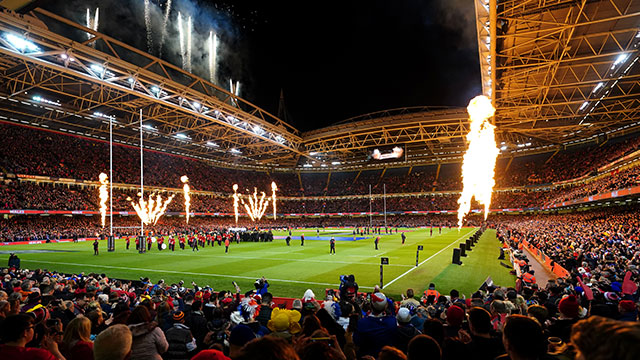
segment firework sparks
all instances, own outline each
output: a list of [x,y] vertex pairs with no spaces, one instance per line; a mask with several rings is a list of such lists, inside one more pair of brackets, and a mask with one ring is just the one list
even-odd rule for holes
[[272,199],[273,211],[273,218],[275,221],[276,217],[276,191],[278,191],[277,185],[274,182],[271,183],[272,195]]
[[189,179],[186,175],[183,175],[180,179],[183,184],[184,182],[183,188],[183,192],[185,201],[186,217],[186,222],[188,225],[190,214],[190,202],[191,198],[190,195],[190,187],[188,183]]
[[235,221],[237,225],[238,219],[238,212],[240,196],[237,192],[238,186],[239,185],[235,184],[234,183],[233,188],[234,193],[233,198],[234,202],[233,207],[234,205]]
[[159,45],[159,52],[161,56],[162,54],[162,48],[164,44],[167,32],[168,31],[166,31],[170,13],[172,4],[172,0],[168,0],[166,4],[166,7],[163,22],[161,33],[161,37]]
[[211,30],[208,42],[209,52],[209,62],[210,82],[215,83],[216,73],[217,52],[218,42],[217,36]]
[[100,206],[100,210],[102,227],[104,228],[105,226],[106,215],[107,205],[106,205],[109,195],[107,190],[107,186],[109,182],[107,174],[103,173],[100,173],[99,178],[100,185],[99,190]]
[[170,196],[164,200],[160,194],[154,196],[154,194],[150,195],[148,202],[143,198],[141,193],[138,193],[139,199],[138,203],[131,201],[131,204],[142,222],[146,225],[155,225],[159,219],[166,211],[167,206],[171,203],[175,195]]
[[[91,11],[88,7],[86,10],[86,27],[95,31],[97,31],[99,23],[99,8],[96,8],[94,17],[92,19],[91,15]],[[93,36],[93,34],[89,33],[87,33],[87,39],[89,39],[90,40]],[[92,46],[96,43],[93,41],[88,44]]]
[[459,199],[458,220],[458,226],[462,227],[463,219],[470,210],[472,198],[484,205],[484,215],[486,220],[489,212],[492,192],[495,182],[494,175],[496,159],[499,152],[495,140],[494,126],[487,120],[495,114],[495,109],[488,98],[484,96],[478,96],[471,100],[467,108],[470,118],[470,130],[467,136],[469,146],[463,160],[462,170],[463,190]]
[[153,48],[153,39],[152,28],[150,10],[150,0],[144,0],[144,16],[146,32],[147,44],[149,53],[152,53],[151,52]]

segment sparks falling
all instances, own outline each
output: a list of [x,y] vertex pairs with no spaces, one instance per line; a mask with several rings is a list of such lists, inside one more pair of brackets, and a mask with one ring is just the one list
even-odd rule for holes
[[[94,17],[92,19],[91,15],[91,11],[88,7],[86,10],[86,27],[91,29],[95,31],[97,31],[99,23],[99,8],[96,8]],[[87,33],[87,39],[91,39],[93,35],[89,33]],[[90,44],[92,46],[96,43],[92,41]]]
[[186,67],[186,61],[185,44],[185,40],[184,33],[182,16],[180,12],[178,14],[178,25],[179,35],[180,53],[182,61],[182,66],[184,70]]
[[152,28],[150,10],[150,0],[144,0],[144,16],[147,42],[148,52],[151,53],[153,48],[153,39]]
[[495,140],[494,126],[487,120],[494,115],[495,109],[487,96],[478,96],[471,100],[467,108],[470,119],[470,130],[467,136],[468,148],[464,156],[462,170],[463,190],[459,199],[458,220],[458,227],[462,227],[463,219],[470,210],[472,198],[484,205],[484,215],[486,220],[488,215],[491,202],[492,191],[495,184],[494,173],[497,156],[499,152]]
[[165,200],[164,201],[161,195],[150,194],[148,202],[143,198],[142,194],[138,193],[139,199],[138,203],[131,201],[131,204],[142,222],[146,225],[155,225],[159,219],[166,211],[167,206],[171,203],[175,195],[172,195]]
[[215,83],[216,76],[216,72],[217,52],[218,43],[217,34],[216,36],[212,30],[210,33],[208,42],[209,54],[209,68],[210,82]]
[[102,227],[104,228],[105,226],[106,215],[107,205],[106,205],[109,195],[107,190],[107,186],[109,182],[107,174],[101,172],[99,176],[99,181],[101,185],[99,187],[100,209]]
[[183,187],[183,191],[185,202],[186,219],[186,223],[188,224],[190,215],[190,199],[191,201],[190,192],[190,187],[188,183],[189,179],[186,175],[183,175],[180,179],[182,183],[184,183]]
[[192,55],[192,18],[193,17],[189,16],[187,24],[187,31],[186,36],[187,34],[187,58],[186,62],[187,66],[186,70],[189,72],[192,72],[192,59],[191,61]]
[[160,56],[162,53],[162,48],[164,44],[167,32],[167,26],[171,9],[172,1],[173,0],[168,0],[166,4],[165,13],[164,15],[162,28],[161,33],[161,37],[159,45],[159,50]]

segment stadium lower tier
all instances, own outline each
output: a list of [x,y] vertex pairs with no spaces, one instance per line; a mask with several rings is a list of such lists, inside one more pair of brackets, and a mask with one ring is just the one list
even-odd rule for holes
[[[303,198],[281,198],[277,204],[278,213],[285,214],[384,212],[427,211],[453,210],[457,208],[458,192],[448,192],[417,194],[408,194],[388,193],[386,199],[380,194],[376,194],[370,199],[368,195]],[[561,186],[530,189],[519,188],[494,192],[491,205],[491,209],[528,209],[548,207],[599,194],[618,192],[623,189],[636,188],[640,182],[640,166],[629,166],[593,178],[586,181],[570,183]],[[93,185],[38,181],[26,178],[22,178],[18,180],[6,179],[0,186],[0,210],[73,210],[95,211],[100,207],[97,187]],[[207,195],[192,193],[190,211],[204,213],[226,213],[233,212],[233,200],[231,195],[212,194]],[[133,184],[127,187],[115,186],[113,192],[113,211],[132,211],[131,200],[137,198],[137,190]],[[175,195],[174,199],[166,209],[170,212],[184,212],[184,197],[180,189],[166,189],[159,192],[165,197]],[[481,210],[480,204],[473,203],[472,208]]]

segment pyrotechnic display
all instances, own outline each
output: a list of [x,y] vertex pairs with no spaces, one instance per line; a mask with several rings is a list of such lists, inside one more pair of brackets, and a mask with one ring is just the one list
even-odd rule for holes
[[272,181],[271,186],[272,193],[271,198],[267,198],[265,192],[261,192],[259,197],[257,189],[255,186],[253,194],[249,194],[249,190],[247,189],[248,194],[244,195],[247,198],[246,203],[242,195],[237,193],[238,185],[234,183],[233,187],[234,195],[233,193],[235,219],[237,224],[239,211],[238,213],[239,204],[242,204],[247,214],[253,222],[261,220],[269,206],[270,200],[273,207],[273,218],[276,219],[276,203],[277,199],[276,192],[278,189],[276,184]]
[[138,193],[139,199],[138,203],[133,202],[131,198],[126,199],[131,202],[131,204],[142,222],[146,225],[155,225],[160,218],[166,211],[167,206],[171,203],[175,195],[170,196],[164,200],[160,194],[151,194],[147,202],[142,196],[142,194]]
[[470,121],[470,130],[467,136],[468,147],[463,159],[462,170],[463,189],[458,202],[459,206],[458,213],[458,227],[462,227],[463,219],[470,212],[472,198],[484,205],[484,217],[487,218],[490,207],[493,188],[495,184],[494,176],[496,160],[499,151],[495,139],[495,126],[488,121],[495,114],[495,109],[492,105],[490,99],[485,96],[478,96],[471,100],[467,108]]
[[[92,18],[91,15],[91,11],[88,7],[86,10],[86,27],[96,31],[98,30],[99,20],[99,8],[95,8],[95,14]],[[89,33],[87,33],[87,39],[90,39],[93,35]],[[90,44],[92,45],[95,43],[93,42]]]
[[188,183],[189,179],[186,175],[183,175],[180,179],[183,184],[183,191],[185,202],[186,222],[188,225],[190,214],[190,206],[191,200],[190,191],[190,187]]
[[109,194],[107,188],[108,183],[109,185],[109,180],[107,174],[101,172],[99,176],[99,181],[101,185],[99,187],[100,209],[101,218],[101,222],[103,229],[105,226],[106,214],[107,206],[106,204],[108,200]]

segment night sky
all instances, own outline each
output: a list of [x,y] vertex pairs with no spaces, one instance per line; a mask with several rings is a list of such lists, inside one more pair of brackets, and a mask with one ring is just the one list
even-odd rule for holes
[[[475,35],[473,0],[408,0],[326,1],[322,2],[257,0],[253,1],[231,1],[173,0],[173,7],[199,14],[194,23],[195,31],[208,34],[208,27],[214,27],[224,45],[218,69],[219,83],[224,87],[230,77],[241,82],[241,96],[270,112],[277,114],[280,90],[284,93],[288,121],[302,131],[320,128],[350,117],[381,110],[410,106],[466,106],[469,99],[481,92],[477,47]],[[101,8],[100,31],[147,51],[144,40],[143,0],[120,1],[116,0],[57,0],[44,7],[78,21],[83,21],[85,7],[98,4]],[[151,0],[157,8],[157,17],[161,19],[161,10],[167,0]],[[162,56],[169,62],[180,64],[167,48]],[[131,32],[140,32],[142,36],[131,36]]]

